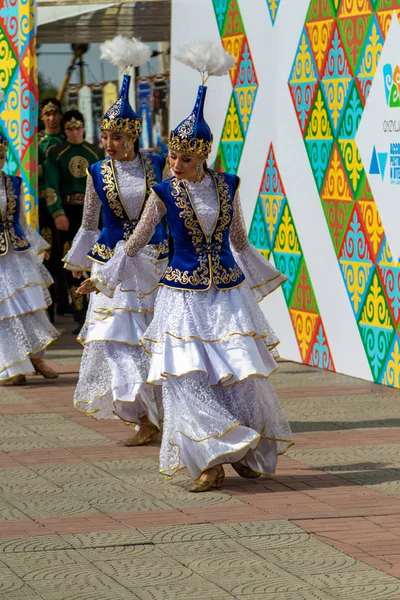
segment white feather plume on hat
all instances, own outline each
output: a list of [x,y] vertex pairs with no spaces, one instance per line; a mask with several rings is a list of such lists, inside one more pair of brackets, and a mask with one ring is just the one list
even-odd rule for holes
[[175,57],[178,61],[196,70],[201,74],[203,86],[210,76],[222,76],[227,74],[231,68],[235,67],[235,59],[219,44],[210,41],[202,40],[198,40],[180,48]]
[[152,52],[151,48],[136,38],[130,39],[121,35],[117,35],[116,37],[101,44],[100,49],[100,58],[108,60],[113,65],[125,68],[130,67],[138,67],[144,64],[150,60]]

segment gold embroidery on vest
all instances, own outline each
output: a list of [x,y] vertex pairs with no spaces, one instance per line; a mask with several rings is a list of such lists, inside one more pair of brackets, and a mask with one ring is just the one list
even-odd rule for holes
[[27,249],[31,246],[26,239],[25,236],[21,237],[16,234],[13,221],[17,205],[17,198],[14,189],[13,181],[10,177],[6,176],[6,184],[7,206],[7,214],[6,218],[8,234],[9,234],[11,243],[15,250],[20,249]]
[[166,239],[161,242],[157,244],[151,244],[152,248],[156,251],[158,256],[165,254],[168,254],[169,250],[169,241],[170,240]]
[[228,270],[224,269],[220,263],[220,252],[222,248],[223,234],[226,229],[230,224],[232,219],[232,206],[230,202],[230,198],[229,187],[222,174],[217,174],[216,180],[220,201],[220,213],[216,229],[214,233],[214,238],[218,245],[216,249],[218,253],[212,255],[212,263],[213,279],[216,287],[223,284],[235,283],[243,274],[241,270],[235,262],[235,267],[230,267]]
[[222,250],[223,234],[230,225],[232,217],[232,208],[229,187],[222,174],[215,174],[214,178],[220,202],[219,212],[214,232],[209,240],[203,231],[195,211],[188,203],[188,194],[176,178],[170,181],[173,189],[171,193],[175,200],[176,206],[181,209],[179,216],[184,219],[184,225],[189,231],[199,262],[199,266],[190,276],[188,271],[181,272],[179,269],[168,266],[164,275],[165,279],[186,285],[190,284],[195,286],[202,285],[211,286],[211,278],[216,287],[236,282],[244,275],[237,264],[227,270],[220,264],[220,255]]
[[101,171],[102,180],[104,185],[103,189],[106,193],[106,197],[110,208],[115,213],[118,218],[125,219],[125,213],[119,199],[116,185],[109,159],[102,162]]
[[150,157],[146,155],[142,155],[143,164],[145,172],[146,182],[147,194],[149,195],[150,191],[157,183],[157,179],[155,167]]
[[176,178],[171,180],[172,189],[171,194],[175,200],[175,204],[180,209],[179,217],[184,219],[184,225],[189,231],[195,250],[198,255],[199,265],[190,276],[188,270],[183,272],[176,268],[168,266],[164,275],[164,279],[184,285],[190,284],[194,286],[203,285],[210,286],[210,276],[207,256],[204,252],[204,236],[199,223],[193,210],[189,205],[187,195],[185,189]]
[[91,253],[92,251],[92,254],[100,256],[103,260],[108,260],[112,258],[114,254],[114,251],[109,247],[104,244],[99,244],[97,241],[92,248]]

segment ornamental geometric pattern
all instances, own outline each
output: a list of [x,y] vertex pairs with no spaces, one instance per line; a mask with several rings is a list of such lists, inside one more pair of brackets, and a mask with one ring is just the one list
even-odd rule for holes
[[252,57],[237,0],[212,0],[223,47],[235,58],[235,65],[230,72],[231,81],[233,88],[221,137],[214,166],[215,170],[232,173],[236,173],[238,169],[253,110],[258,88],[258,83]]
[[356,136],[392,19],[399,16],[400,2],[396,0],[311,0],[288,82],[289,89],[333,245],[374,381],[400,388],[400,262],[392,255],[367,176],[368,165],[363,164],[356,141]]
[[270,16],[272,24],[274,27],[277,16],[281,0],[266,0],[268,9]]
[[[271,143],[249,234],[250,241],[267,259],[272,252],[277,268],[288,277],[283,290],[303,363],[330,370],[335,369],[324,327],[290,209],[275,159],[274,151]],[[236,60],[235,68],[230,72],[233,89],[214,167],[216,170],[237,173],[253,109],[258,86],[257,78],[247,38],[237,0],[213,0],[214,9],[223,46]],[[268,10],[273,26],[277,16],[280,0],[267,0]]]
[[0,130],[8,137],[9,145],[5,170],[11,174],[17,174],[22,176],[28,220],[33,226],[37,225],[36,217],[37,213],[37,186],[36,149],[38,90],[36,55],[35,20],[35,9],[34,0],[0,0],[0,85],[5,94],[4,101],[0,105]]
[[275,158],[274,150],[271,143],[249,234],[250,243],[259,250],[267,259],[272,253],[276,267],[289,278],[283,285],[283,291],[303,363],[320,368],[331,370],[335,369],[324,327],[296,228]]

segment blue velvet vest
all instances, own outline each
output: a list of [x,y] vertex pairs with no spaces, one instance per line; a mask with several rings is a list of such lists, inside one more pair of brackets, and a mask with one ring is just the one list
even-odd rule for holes
[[170,258],[169,264],[160,283],[169,287],[185,290],[204,291],[209,289],[213,283],[218,290],[226,290],[240,285],[245,279],[244,275],[236,263],[230,248],[229,238],[230,226],[233,214],[233,200],[239,184],[239,178],[235,175],[206,171],[214,178],[219,206],[218,215],[212,234],[208,237],[202,227],[191,200],[189,192],[184,182],[174,177],[154,187],[154,191],[164,203],[167,209],[166,218],[167,223],[174,247],[173,254]]
[[[140,154],[145,178],[145,191],[142,206],[136,219],[131,220],[120,196],[112,159],[107,158],[90,166],[88,170],[93,179],[95,190],[101,200],[102,208],[103,229],[97,241],[88,254],[89,259],[104,264],[113,256],[116,244],[120,241],[129,239],[139,220],[152,187],[158,182],[162,181],[162,173],[166,162],[162,157]],[[168,235],[163,225],[159,224],[150,243],[157,252],[159,261],[168,257]]]
[[7,204],[6,213],[0,219],[0,256],[7,254],[10,247],[16,252],[24,252],[30,248],[30,244],[27,240],[20,224],[21,181],[20,177],[7,175],[2,175],[4,179],[7,199]]

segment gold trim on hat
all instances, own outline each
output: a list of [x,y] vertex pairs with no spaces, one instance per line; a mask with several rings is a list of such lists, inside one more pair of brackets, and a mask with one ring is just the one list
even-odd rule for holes
[[41,112],[42,116],[50,112],[56,111],[54,112],[60,112],[60,111],[59,107],[52,102],[50,102],[43,107]]
[[189,155],[200,158],[207,158],[211,151],[212,145],[212,141],[206,141],[198,138],[182,139],[176,135],[174,131],[171,131],[170,134],[168,146],[170,150],[183,153]]
[[119,117],[120,118],[114,118],[104,117],[100,124],[100,129],[106,131],[111,131],[115,133],[124,134],[134,138],[138,138],[142,130],[142,121],[140,118],[136,119],[132,119]]
[[82,120],[79,120],[74,117],[72,117],[72,119],[68,121],[64,124],[64,129],[77,129],[84,128],[84,124]]

